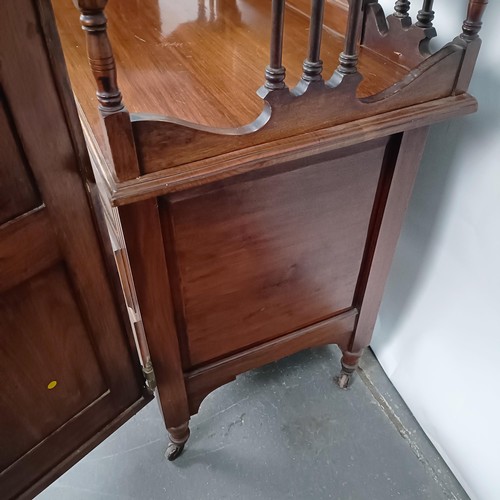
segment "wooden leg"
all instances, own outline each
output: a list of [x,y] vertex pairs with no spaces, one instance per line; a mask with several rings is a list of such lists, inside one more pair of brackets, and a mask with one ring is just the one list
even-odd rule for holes
[[351,385],[353,381],[354,375],[363,351],[361,351],[354,353],[347,351],[343,351],[343,355],[341,360],[342,368],[340,373],[337,379],[337,383],[341,389],[348,389]]
[[168,427],[167,429],[169,434],[170,442],[167,448],[165,455],[168,460],[172,461],[179,457],[182,452],[187,441],[190,435],[189,425],[189,421],[177,427]]
[[157,395],[170,439],[166,454],[167,460],[173,460],[180,455],[189,436],[189,421],[190,413],[183,372],[177,333],[174,317],[173,302],[160,221],[156,199],[152,199],[120,207],[120,215],[143,322],[157,384]]

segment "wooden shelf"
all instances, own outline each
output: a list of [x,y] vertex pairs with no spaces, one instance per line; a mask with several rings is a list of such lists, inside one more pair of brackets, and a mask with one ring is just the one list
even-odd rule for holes
[[[172,1],[166,0],[110,0],[106,10],[109,34],[117,64],[118,80],[125,104],[130,112],[150,113],[175,117],[199,124],[217,127],[236,127],[252,122],[261,112],[263,105],[255,91],[264,83],[264,70],[268,62],[270,27],[270,3],[266,0],[219,0],[214,8],[195,0]],[[83,31],[80,27],[78,12],[68,0],[52,0],[73,89],[95,135],[100,136],[94,80],[88,65]],[[287,85],[292,88],[299,80],[307,50],[309,22],[308,15],[304,13],[309,7],[309,2],[296,0],[287,2],[284,47],[284,63],[287,69]],[[378,93],[403,78],[408,70],[362,47],[358,70],[365,77],[359,88],[359,95],[363,97]],[[324,22],[329,26],[323,30],[322,53],[325,80],[330,77],[338,63],[338,57],[343,48],[343,37],[332,28],[340,29],[339,20],[345,19],[344,7],[328,3]],[[332,9],[340,11],[337,16]]]

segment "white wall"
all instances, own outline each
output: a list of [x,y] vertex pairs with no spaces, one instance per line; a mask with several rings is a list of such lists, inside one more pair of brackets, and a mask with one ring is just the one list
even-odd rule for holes
[[[431,128],[430,136],[386,289],[372,345],[381,364],[425,431],[443,456],[472,499],[491,500],[500,498],[500,185],[500,49],[498,45],[500,25],[500,2],[494,1],[488,6],[481,35],[483,44],[470,91],[480,102],[477,114]],[[459,33],[467,2],[463,0],[440,0],[435,2],[436,24],[441,45]],[[390,11],[394,2],[383,1],[386,12]],[[414,1],[412,7],[420,7],[420,2]]]

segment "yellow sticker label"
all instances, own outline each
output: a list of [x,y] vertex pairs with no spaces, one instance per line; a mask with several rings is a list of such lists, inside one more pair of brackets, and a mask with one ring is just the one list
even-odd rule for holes
[[54,380],[50,382],[47,387],[49,390],[55,388],[57,384],[57,381]]

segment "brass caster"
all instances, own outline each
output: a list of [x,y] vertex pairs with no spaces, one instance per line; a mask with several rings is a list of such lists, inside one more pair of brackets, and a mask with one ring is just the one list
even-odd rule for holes
[[165,453],[165,457],[166,457],[168,461],[173,461],[178,458],[181,454],[184,448],[185,444],[177,444],[170,442]]
[[345,390],[349,389],[352,384],[353,378],[353,372],[350,373],[345,371],[342,371],[338,377],[337,379],[337,383],[340,388]]

